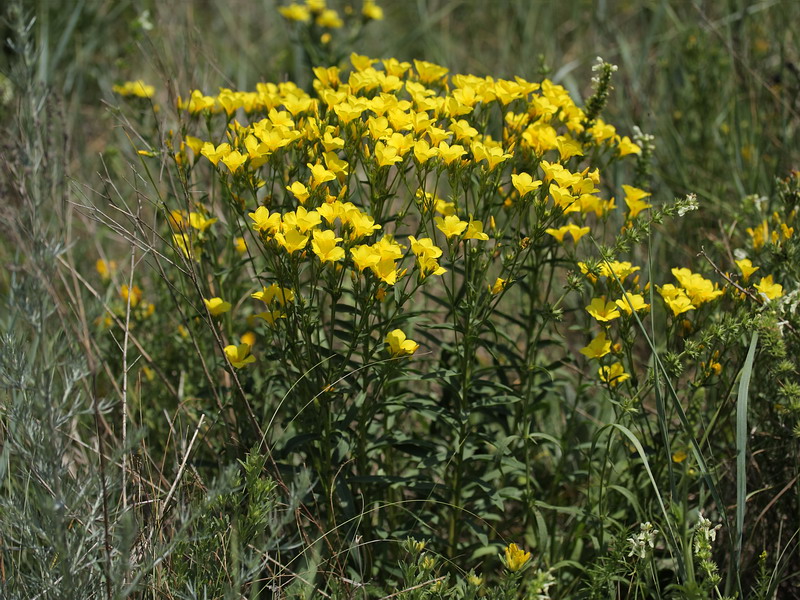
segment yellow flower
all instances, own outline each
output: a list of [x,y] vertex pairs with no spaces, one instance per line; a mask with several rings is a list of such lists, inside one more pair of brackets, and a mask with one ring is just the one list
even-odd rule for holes
[[305,233],[321,224],[321,215],[315,210],[309,211],[301,206],[294,211],[290,211],[283,216],[282,227],[284,230],[293,228],[297,228],[301,233]]
[[760,279],[760,282],[754,286],[758,291],[770,300],[780,298],[783,294],[783,289],[781,285],[777,283],[773,283],[773,275],[769,275]]
[[682,288],[678,288],[671,284],[666,284],[658,290],[665,303],[672,311],[675,316],[696,308],[686,293]]
[[505,564],[509,571],[514,572],[521,570],[531,558],[531,554],[521,549],[514,543],[510,543],[505,549]]
[[514,156],[510,153],[504,153],[502,148],[498,147],[488,147],[482,143],[474,142],[471,146],[472,151],[476,161],[480,162],[481,161],[486,160],[488,164],[488,170],[492,171],[497,165]]
[[107,261],[102,259],[98,259],[95,265],[98,273],[103,281],[107,281],[111,278],[111,273],[115,271],[117,267],[116,261]]
[[128,285],[122,285],[120,289],[120,295],[125,302],[129,302],[131,307],[135,307],[139,304],[142,299],[143,295],[141,288],[137,285],[133,285],[133,287],[129,289]]
[[252,331],[248,331],[240,336],[240,343],[247,343],[251,348],[255,345],[256,339],[256,334]]
[[345,255],[345,250],[336,244],[342,241],[342,238],[336,236],[334,231],[330,230],[321,231],[315,230],[313,234],[312,249],[322,262],[334,262],[342,260]]
[[247,247],[244,237],[236,237],[234,240],[234,247],[237,253],[242,254],[247,253]]
[[380,252],[374,249],[369,245],[365,244],[351,248],[350,253],[354,263],[359,271],[376,266],[381,258]]
[[423,140],[419,140],[415,142],[413,150],[416,160],[421,164],[423,164],[432,158],[437,157],[438,151],[436,148],[431,148],[427,141]]
[[747,281],[752,274],[760,268],[758,267],[754,267],[749,259],[745,259],[737,260],[735,262],[742,274],[743,281]]
[[419,60],[414,60],[414,65],[419,77],[419,80],[423,83],[432,83],[438,81],[448,73],[448,69],[435,64]]
[[121,85],[115,85],[111,87],[113,92],[122,96],[135,96],[143,98],[152,98],[154,94],[155,90],[154,86],[146,84],[141,80],[134,81],[128,81]]
[[381,228],[381,225],[375,223],[373,217],[360,211],[356,207],[346,212],[346,217],[351,230],[351,239],[357,239],[370,235]]
[[485,241],[489,239],[489,235],[483,232],[483,223],[480,221],[473,220],[470,218],[464,237],[465,240],[474,239]]
[[312,189],[316,189],[320,184],[336,179],[335,173],[325,168],[325,166],[319,163],[313,165],[309,163],[307,165],[310,170],[312,175],[311,184]]
[[405,333],[401,329],[395,329],[386,335],[385,342],[389,347],[389,351],[393,357],[411,355],[415,353],[419,346],[416,342],[407,338]]
[[455,215],[450,215],[443,218],[438,216],[434,218],[437,228],[445,234],[448,238],[461,235],[468,227],[469,223],[462,221]]
[[598,321],[605,322],[618,318],[621,316],[617,306],[614,302],[606,302],[604,297],[592,298],[590,305],[586,307],[587,312]]
[[602,382],[609,384],[611,387],[615,387],[619,384],[630,378],[629,374],[625,373],[623,365],[619,362],[618,362],[608,366],[603,366],[597,371]]
[[308,189],[305,185],[298,181],[293,183],[285,188],[294,195],[301,204],[304,204],[310,195],[310,193]]
[[338,14],[335,9],[326,9],[317,17],[316,22],[319,26],[329,28],[341,28],[344,23]]
[[618,149],[620,158],[629,154],[637,154],[641,153],[641,148],[633,142],[632,142],[628,136],[625,136],[621,138],[617,137]]
[[190,226],[195,229],[202,232],[207,230],[211,225],[219,220],[216,218],[206,218],[203,214],[196,212],[190,212],[188,220]]
[[650,196],[651,194],[645,191],[635,187],[627,185],[622,185],[625,195],[625,201],[629,210],[629,218],[636,218],[641,211],[651,207],[653,205],[646,203],[643,199]]
[[704,303],[715,299],[723,294],[723,290],[718,290],[712,282],[704,278],[699,274],[692,273],[688,268],[673,268],[671,271],[680,284],[685,290],[694,305],[699,306]]
[[375,146],[374,153],[378,166],[383,167],[392,165],[402,161],[403,157],[399,155],[397,149],[393,147],[387,146],[382,142],[377,142]]
[[255,357],[250,354],[250,345],[246,343],[242,343],[238,345],[229,345],[224,348],[225,354],[232,366],[238,369],[243,367],[248,364],[255,362]]
[[279,13],[286,19],[291,21],[306,22],[310,20],[310,11],[304,6],[293,3],[287,6],[278,8]]
[[223,314],[227,312],[231,309],[232,305],[229,303],[218,297],[216,297],[209,299],[203,299],[204,302],[209,312],[213,316],[217,316]]
[[205,142],[202,147],[201,154],[210,160],[214,166],[217,166],[220,160],[231,153],[231,148],[229,143],[223,143],[216,147],[211,142]]
[[489,287],[489,290],[492,295],[496,295],[502,292],[508,284],[508,280],[498,277],[495,281],[493,285]]
[[611,348],[611,342],[607,339],[605,331],[603,331],[585,347],[580,350],[581,353],[591,359],[594,358],[600,358],[610,352]]
[[368,20],[381,20],[384,18],[383,9],[375,4],[375,0],[365,0],[362,9],[362,15]]
[[281,247],[291,254],[298,250],[302,250],[306,246],[309,239],[309,235],[301,233],[297,228],[293,227],[282,233],[280,232],[275,234],[275,239]]
[[649,309],[650,305],[644,302],[644,297],[640,294],[636,294],[624,293],[624,297],[615,301],[616,305],[626,313],[626,314],[631,315],[633,311],[639,312],[640,311]]
[[253,225],[253,229],[263,232],[275,233],[280,228],[281,220],[281,215],[277,213],[270,214],[269,210],[263,206],[259,206],[255,212],[248,213],[248,216],[254,221]]
[[227,166],[231,173],[235,173],[246,161],[248,157],[247,155],[243,155],[237,150],[233,150],[222,158],[222,162]]
[[262,291],[251,294],[252,298],[263,301],[268,306],[274,302],[276,302],[282,306],[294,300],[294,292],[290,289],[281,287],[274,283],[273,283],[268,287],[263,287]]
[[512,184],[519,194],[522,197],[533,191],[537,190],[542,185],[542,181],[533,179],[533,178],[529,173],[511,174]]
[[444,163],[448,165],[462,157],[466,152],[463,146],[458,144],[450,146],[447,142],[443,141],[438,144],[438,153]]

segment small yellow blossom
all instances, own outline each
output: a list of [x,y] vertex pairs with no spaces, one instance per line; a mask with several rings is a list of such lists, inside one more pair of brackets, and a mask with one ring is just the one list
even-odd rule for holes
[[224,348],[224,351],[226,356],[233,367],[239,369],[251,363],[255,362],[255,357],[250,354],[250,345],[246,343],[242,343],[238,345],[229,345]]
[[322,262],[334,262],[342,260],[345,255],[345,250],[336,244],[342,241],[342,237],[336,237],[335,232],[331,230],[322,231],[316,230],[313,232],[312,251],[319,257]]
[[227,312],[231,309],[232,305],[221,298],[217,297],[214,297],[210,299],[203,299],[204,302],[209,312],[213,316],[217,316],[223,314]]
[[511,174],[512,184],[519,194],[522,197],[533,191],[537,190],[542,185],[542,181],[533,179],[533,178],[529,173]]
[[635,187],[627,185],[622,185],[626,197],[624,198],[629,210],[629,218],[631,219],[636,218],[641,211],[653,207],[644,201],[644,198],[649,197],[651,194],[645,191]]
[[263,287],[261,291],[251,294],[251,297],[255,299],[260,300],[268,306],[275,302],[283,306],[288,302],[292,302],[294,299],[294,292],[290,289],[282,287],[274,283],[273,283],[268,287]]
[[252,331],[248,331],[240,336],[240,343],[244,343],[248,344],[251,348],[255,345],[256,339],[256,334]]
[[450,215],[443,218],[438,216],[433,218],[437,228],[445,234],[448,238],[461,235],[467,228],[470,223],[462,221],[455,215]]
[[365,0],[362,9],[362,15],[368,20],[381,20],[384,18],[383,9],[377,5],[376,6],[375,0]]
[[188,221],[190,226],[195,229],[202,232],[207,230],[212,225],[219,220],[216,218],[208,218],[203,214],[196,212],[190,212],[189,214]]
[[624,371],[623,365],[619,362],[618,362],[608,366],[603,366],[597,371],[602,382],[609,384],[612,387],[614,387],[630,378],[630,375]]
[[143,293],[141,289],[138,285],[134,285],[130,290],[127,284],[123,284],[120,289],[120,295],[125,302],[129,302],[131,307],[136,307],[142,299]]
[[782,285],[773,282],[773,275],[769,275],[765,277],[762,277],[759,283],[754,286],[760,293],[767,297],[767,299],[771,300],[779,298],[783,295],[783,290]]
[[244,237],[239,236],[234,239],[234,247],[237,253],[242,254],[247,253],[247,246]]
[[227,166],[231,173],[235,173],[246,161],[249,155],[243,155],[237,150],[233,150],[222,158],[222,162]]
[[672,455],[672,461],[679,464],[685,461],[688,455],[684,450],[676,450]]
[[292,227],[283,232],[279,232],[274,235],[275,239],[281,247],[282,247],[290,254],[305,248],[309,239],[309,235],[301,233],[296,227]]
[[514,572],[521,570],[528,562],[530,560],[531,556],[530,552],[527,552],[518,547],[515,543],[510,543],[505,549],[505,564],[509,571]]
[[742,279],[746,282],[753,273],[759,269],[759,267],[754,267],[749,259],[745,258],[746,259],[736,260],[735,262],[742,274]]
[[498,277],[495,281],[493,285],[489,286],[489,290],[492,295],[496,295],[502,292],[508,284],[508,280]]
[[299,182],[294,182],[289,186],[286,187],[287,190],[294,195],[296,199],[301,203],[299,204],[304,204],[309,197],[310,193],[308,189],[305,185],[298,181]]
[[335,9],[326,9],[317,17],[316,22],[318,26],[334,29],[342,27],[344,23]]
[[586,307],[587,312],[599,322],[606,322],[620,317],[621,316],[617,306],[614,302],[606,302],[604,297],[592,298],[590,305]]
[[455,144],[451,146],[445,141],[441,141],[437,147],[439,156],[440,156],[444,163],[448,165],[461,158],[466,152],[465,148],[461,145]]
[[95,265],[98,273],[103,281],[108,281],[110,278],[112,273],[116,270],[118,264],[114,261],[107,261],[102,259],[98,259]]
[[395,329],[388,333],[385,339],[385,342],[389,348],[390,354],[394,357],[410,355],[414,354],[419,347],[417,343],[407,338],[405,333],[399,329]]
[[645,302],[643,296],[640,294],[635,294],[625,293],[623,298],[615,301],[616,305],[627,314],[631,315],[633,311],[639,312],[640,311],[649,309],[650,305]]
[[292,4],[278,8],[279,13],[286,19],[291,21],[306,22],[310,21],[310,11],[304,6],[293,3]]
[[281,215],[277,213],[270,214],[269,210],[263,206],[259,206],[254,213],[253,211],[247,214],[253,221],[253,229],[262,232],[274,233],[279,230],[281,223]]
[[128,81],[121,85],[115,85],[111,87],[113,92],[122,96],[134,96],[142,98],[152,98],[155,92],[154,86],[146,84],[141,80],[134,81]]
[[678,288],[671,284],[666,284],[660,288],[657,288],[665,303],[671,310],[674,316],[675,316],[696,308],[686,293],[682,288]]
[[470,218],[464,237],[465,240],[474,239],[484,241],[489,240],[489,235],[483,232],[483,223],[480,221],[473,220]]
[[603,331],[585,347],[580,350],[581,353],[591,359],[594,358],[600,358],[610,352],[611,348],[611,342],[607,339],[605,331]]

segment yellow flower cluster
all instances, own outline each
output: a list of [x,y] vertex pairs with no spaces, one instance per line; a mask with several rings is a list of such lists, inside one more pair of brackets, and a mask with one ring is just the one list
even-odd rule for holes
[[154,86],[147,84],[141,80],[137,80],[135,81],[127,81],[120,85],[116,85],[112,86],[112,91],[121,96],[133,96],[146,99],[154,97],[155,90]]
[[[599,118],[590,123],[563,87],[546,80],[540,83],[451,73],[444,67],[424,61],[377,60],[353,53],[349,73],[336,66],[314,68],[314,97],[293,83],[258,83],[253,91],[220,90],[211,96],[197,89],[177,104],[195,122],[209,124],[207,138],[184,134],[172,156],[189,181],[197,169],[213,169],[238,213],[243,214],[270,263],[296,272],[343,281],[367,281],[369,293],[383,301],[387,286],[394,286],[414,267],[417,285],[448,272],[447,265],[470,255],[498,259],[511,219],[502,214],[522,214],[534,205],[548,217],[543,230],[562,245],[568,236],[576,243],[591,232],[589,221],[616,209],[615,200],[600,197],[600,172],[590,167],[569,168],[570,160],[602,152],[616,157],[641,151]],[[217,220],[199,203],[193,212],[171,212],[174,245],[186,256],[198,260]],[[292,290],[275,285],[252,295],[265,303],[268,309],[256,315],[272,326],[288,316],[286,307],[300,291],[296,280]],[[337,15],[321,0],[282,6],[281,15],[290,20],[336,28]],[[641,295],[633,293],[597,307],[595,317],[605,321],[648,308]],[[395,329],[385,339],[392,356],[413,354],[417,345]],[[482,285],[489,297],[502,294],[512,277],[502,265]],[[648,207],[646,191],[625,187],[625,199],[631,219]],[[477,181],[500,201],[483,205],[457,189]],[[602,277],[623,279],[638,269],[627,262],[601,266]],[[249,349],[238,345],[226,352],[232,365],[248,365]],[[230,305],[219,297],[205,300],[212,317],[228,312]],[[378,19],[383,14],[373,1],[363,3],[363,18]],[[242,236],[233,243],[238,254],[255,252]],[[439,177],[447,179],[448,199],[437,198]],[[398,191],[401,180],[409,192],[408,204]],[[504,116],[498,123],[487,117],[496,110]],[[498,229],[495,218],[508,222]],[[414,205],[420,213],[405,214]],[[224,120],[224,129],[212,125]]]

